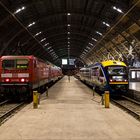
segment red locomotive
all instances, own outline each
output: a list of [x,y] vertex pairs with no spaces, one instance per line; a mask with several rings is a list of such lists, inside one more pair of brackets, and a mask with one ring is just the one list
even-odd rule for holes
[[62,72],[60,68],[56,67],[54,67],[46,63],[41,59],[37,58],[33,56],[3,56],[1,57],[0,66],[0,94],[5,96],[5,93],[9,98],[9,96],[15,99],[21,100],[23,99],[27,99],[32,96],[33,89],[34,90],[38,90],[45,89],[48,83],[54,82],[62,77]]

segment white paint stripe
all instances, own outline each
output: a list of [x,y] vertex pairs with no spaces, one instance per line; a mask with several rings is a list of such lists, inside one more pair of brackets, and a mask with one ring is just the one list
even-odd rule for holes
[[18,73],[18,77],[29,77],[29,73]]
[[6,74],[1,74],[1,77],[4,78],[11,78],[12,77],[12,73],[4,73]]

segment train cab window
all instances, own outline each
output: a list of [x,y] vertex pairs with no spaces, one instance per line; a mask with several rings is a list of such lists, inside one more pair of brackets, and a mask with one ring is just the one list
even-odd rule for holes
[[3,60],[2,63],[2,67],[6,69],[10,69],[15,67],[15,60]]
[[15,59],[13,60],[3,60],[2,63],[2,67],[5,69],[26,69],[28,67],[28,63],[29,63],[27,59],[16,59],[18,60]]
[[16,68],[21,69],[27,69],[28,67],[29,62],[28,59],[18,59],[16,62]]
[[127,73],[126,67],[118,66],[111,66],[107,68],[109,74],[112,75],[126,75]]

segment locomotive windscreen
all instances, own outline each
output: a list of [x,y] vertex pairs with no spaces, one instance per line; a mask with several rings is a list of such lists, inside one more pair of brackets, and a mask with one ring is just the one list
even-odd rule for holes
[[15,60],[3,60],[2,65],[3,68],[8,69],[14,68],[15,64]]
[[126,75],[127,74],[126,67],[120,66],[111,66],[107,67],[107,68],[109,75]]
[[2,67],[5,69],[27,69],[28,67],[28,62],[29,64],[28,59],[16,59],[14,60],[3,60],[2,63]]
[[26,59],[20,59],[16,61],[16,68],[18,68],[21,69],[19,68],[23,69],[28,67],[28,60]]
[[108,75],[109,73],[109,78],[110,82],[115,82],[113,81],[118,82],[124,81],[127,82],[128,80],[128,76],[126,67],[122,66],[109,66],[108,68],[107,66]]

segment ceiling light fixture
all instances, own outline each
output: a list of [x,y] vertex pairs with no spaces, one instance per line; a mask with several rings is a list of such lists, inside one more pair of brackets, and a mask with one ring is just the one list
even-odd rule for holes
[[95,42],[98,41],[94,38],[91,39],[94,40]]
[[52,48],[53,47],[49,47],[47,48],[48,50]]
[[102,23],[108,27],[110,27],[110,25],[108,23],[104,22]]
[[39,32],[34,35],[35,36],[37,36],[43,32]]
[[45,46],[49,45],[49,43],[47,43],[43,46]]
[[72,14],[68,13],[67,13],[68,16]]
[[49,53],[52,53],[53,51],[53,49],[51,49],[50,48]]
[[91,49],[88,45],[86,48],[86,49],[90,50]]
[[13,13],[16,14],[24,10],[25,9],[24,5],[23,7],[18,9]]
[[86,52],[83,52],[83,54],[86,54]]
[[35,24],[35,22],[33,22],[31,23],[26,27],[30,27]]
[[88,52],[89,50],[84,49],[86,50],[83,51]]
[[96,33],[102,36],[103,34],[97,31],[96,32]]
[[39,42],[42,42],[46,40],[46,38],[44,38]]
[[93,44],[89,42],[89,45],[93,46]]
[[123,11],[115,6],[113,6],[113,9],[120,13],[123,13]]

